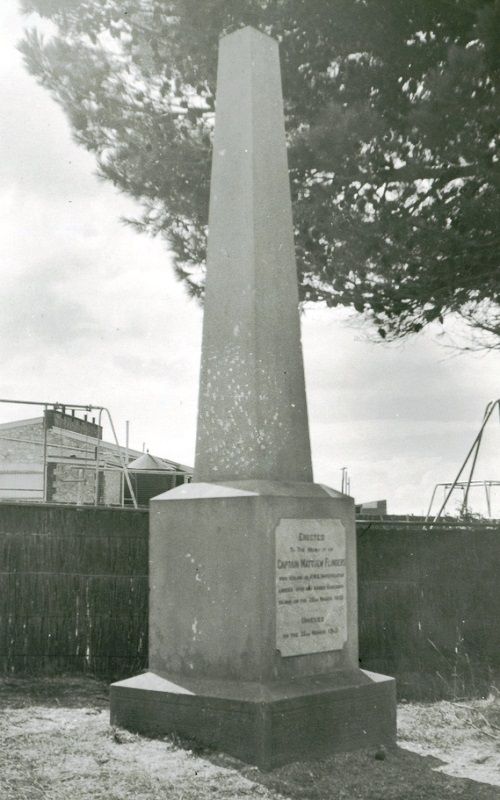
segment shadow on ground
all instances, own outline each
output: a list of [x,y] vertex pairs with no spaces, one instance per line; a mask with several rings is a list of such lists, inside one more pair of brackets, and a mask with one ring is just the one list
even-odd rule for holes
[[[296,762],[264,774],[255,768],[234,761],[231,765],[247,778],[274,791],[291,798],[308,798],[312,800],[382,800],[499,800],[499,788],[471,780],[452,777],[433,770],[444,762],[429,756],[421,756],[398,747],[387,751],[383,760],[375,756],[380,751],[369,750],[340,754],[316,761]],[[204,756],[217,765],[223,764],[230,766],[227,756],[217,756],[205,752]]]
[[48,707],[84,708],[94,708],[98,709],[107,708],[109,704],[109,684],[99,680],[84,676],[28,677],[0,676],[0,708],[24,708],[36,705]]

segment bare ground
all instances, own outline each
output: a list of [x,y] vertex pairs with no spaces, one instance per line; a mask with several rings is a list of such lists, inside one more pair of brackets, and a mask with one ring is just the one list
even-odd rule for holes
[[4,800],[189,800],[230,800],[254,796],[270,800],[286,797],[339,800],[500,800],[500,701],[495,693],[485,700],[464,701],[460,703],[404,704],[399,707],[399,747],[387,752],[381,748],[334,756],[322,760],[297,763],[266,773],[218,752],[183,750],[174,739],[151,740],[109,727],[107,685],[88,679],[0,679],[0,702],[2,718],[0,729],[0,797]]
[[[452,776],[465,777],[500,787],[500,695],[495,691],[485,699],[454,702],[445,701],[429,704],[407,704],[398,706],[398,741],[399,745],[421,755],[437,757],[444,763],[437,769],[441,772]],[[497,794],[500,799],[500,788]]]

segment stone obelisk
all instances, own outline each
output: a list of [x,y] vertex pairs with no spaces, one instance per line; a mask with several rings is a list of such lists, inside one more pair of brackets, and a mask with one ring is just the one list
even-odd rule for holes
[[299,319],[297,279],[277,42],[253,29],[246,28],[221,40],[211,185],[207,270],[195,472],[196,481],[259,479],[311,482],[312,474]]
[[248,26],[222,39],[220,44],[210,204],[208,260],[194,481],[151,500],[150,561],[149,672],[111,686],[111,714],[113,723],[152,735],[173,733],[225,751],[267,769],[290,760],[395,741],[395,680],[358,669],[356,547],[353,499],[313,482],[300,336],[295,258],[277,42]]

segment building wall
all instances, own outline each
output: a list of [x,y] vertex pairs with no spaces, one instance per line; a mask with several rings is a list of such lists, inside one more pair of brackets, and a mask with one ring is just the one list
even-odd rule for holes
[[[47,500],[60,503],[95,504],[95,463],[97,441],[95,437],[81,432],[52,427],[47,429]],[[43,474],[44,428],[42,419],[34,419],[20,426],[16,422],[0,427],[0,499],[43,499]],[[106,469],[100,473],[99,502],[108,505],[117,505],[122,502],[121,473]],[[119,471],[120,461],[116,446],[109,443],[99,442],[99,463],[116,465]],[[140,456],[139,451],[130,450],[130,457]],[[88,422],[89,430],[97,430],[97,426]],[[72,464],[68,459],[73,459],[78,463]]]
[[43,499],[43,424],[41,420],[34,419],[19,427],[13,423],[2,427],[0,431],[0,499],[11,498],[22,500],[29,499]]
[[107,460],[119,465],[120,461],[116,446],[107,443],[99,442],[93,437],[80,434],[76,432],[66,431],[56,428],[48,429],[48,458],[57,459],[67,458],[73,455],[79,458],[85,458],[95,461],[97,445],[98,447],[100,460]]
[[0,466],[0,499],[10,499],[14,498],[20,500],[28,499],[43,500],[43,463],[28,463],[10,462],[6,465],[4,461]]
[[122,499],[122,473],[115,471],[105,471],[103,475],[103,487],[102,502],[106,505],[121,505]]
[[13,462],[20,462],[28,464],[39,463],[43,463],[43,422],[35,420],[20,427],[6,426],[0,429],[0,469],[6,464]]
[[[120,505],[122,501],[122,483],[121,466],[125,461],[125,450],[113,444],[96,440],[95,433],[100,429],[95,424],[53,412],[48,421],[61,422],[65,427],[48,427],[46,440],[47,474],[47,500],[58,503],[95,504],[96,471],[95,460],[98,451],[100,471],[99,476],[98,503],[108,505]],[[43,499],[44,426],[42,418],[35,418],[22,424],[12,423],[0,426],[0,499]],[[184,479],[165,472],[165,477],[141,475],[137,480],[144,488],[149,481],[158,483],[159,489],[143,497],[143,504],[147,505],[147,498],[173,487]],[[134,459],[143,453],[129,449],[129,459]],[[84,433],[86,424],[88,433]]]
[[[58,503],[75,503],[79,505],[89,504],[94,506],[96,498],[95,488],[96,484],[96,471],[94,466],[55,462],[48,465],[48,482],[47,501]],[[100,469],[98,480],[98,504],[107,505],[122,505],[122,473],[117,470]]]

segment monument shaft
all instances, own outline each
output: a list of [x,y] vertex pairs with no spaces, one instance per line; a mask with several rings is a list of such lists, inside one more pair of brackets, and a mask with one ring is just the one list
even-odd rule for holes
[[220,46],[211,188],[207,269],[195,473],[195,481],[235,480],[251,478],[291,481],[312,481],[312,472],[301,344],[295,257],[278,50],[277,42],[253,29],[247,28],[223,39]]

